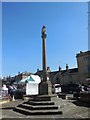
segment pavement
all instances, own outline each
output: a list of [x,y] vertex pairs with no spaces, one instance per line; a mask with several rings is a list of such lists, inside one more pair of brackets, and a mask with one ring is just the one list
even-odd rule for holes
[[6,99],[8,100],[0,100],[0,105],[4,104],[8,102],[10,102],[10,100]]
[[[3,103],[0,107],[0,108],[2,115],[2,120],[11,120],[9,119],[17,120],[15,119],[19,120],[20,119],[25,120],[29,119],[30,120],[60,120],[61,118],[64,119],[66,118],[67,120],[67,118],[72,119],[72,118],[76,120],[79,119],[90,119],[90,106],[89,108],[88,104],[84,103],[82,103],[79,101],[71,99],[63,99],[55,97],[52,97],[52,101],[54,101],[57,106],[58,104],[59,109],[64,113],[61,115],[27,115],[29,116],[21,114],[13,111],[13,108],[19,104],[25,101],[21,100],[10,101],[5,103]],[[69,97],[67,98],[70,98],[70,94]]]

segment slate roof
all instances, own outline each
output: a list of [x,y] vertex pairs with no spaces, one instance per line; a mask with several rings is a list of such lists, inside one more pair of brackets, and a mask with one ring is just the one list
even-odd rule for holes
[[[71,68],[73,69],[69,69],[68,72],[71,73],[77,73],[78,72],[78,68]],[[51,71],[53,72],[49,72],[50,76],[55,75],[60,72],[60,71]],[[41,70],[38,71],[34,74],[41,75],[42,75],[43,71]],[[61,70],[61,73],[63,75],[67,73],[67,70]]]
[[[69,69],[68,72],[69,73],[77,73],[78,72],[78,68],[71,68],[73,69]],[[67,70],[62,70],[61,73],[63,75],[67,73]]]
[[74,69],[69,69],[70,74],[71,73],[78,72],[78,68],[72,68]]
[[40,75],[44,72],[42,70],[40,70],[38,71],[33,75]]
[[76,57],[88,55],[90,55],[90,50],[85,52],[79,51],[81,52],[77,54]]

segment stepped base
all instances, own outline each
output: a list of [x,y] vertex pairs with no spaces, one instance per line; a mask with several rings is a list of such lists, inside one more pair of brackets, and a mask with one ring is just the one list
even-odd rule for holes
[[18,107],[27,109],[32,110],[45,110],[54,109],[58,109],[58,107],[54,105],[48,105],[42,106],[44,105],[38,106],[34,106],[26,104],[21,104],[16,107]]
[[35,106],[45,105],[43,106],[48,105],[54,105],[54,102],[48,101],[41,101],[43,102],[39,101],[27,101],[29,102],[25,102],[22,104],[27,104]]
[[14,111],[27,115],[47,115],[58,114],[62,114],[62,111],[56,110],[40,110],[36,111],[38,110],[31,111],[33,110],[28,110],[23,108],[17,107],[16,108],[15,106]]
[[51,101],[51,96],[47,95],[32,95],[34,96],[28,95],[24,95],[24,99],[26,97],[28,97],[28,100],[39,101]]
[[49,115],[58,114],[62,114],[62,111],[58,110],[58,106],[55,105],[54,102],[51,101],[51,97],[48,95],[44,95],[40,96],[34,96],[32,97],[32,101],[30,100],[21,104],[20,104],[12,110],[14,110],[14,111],[27,115]]

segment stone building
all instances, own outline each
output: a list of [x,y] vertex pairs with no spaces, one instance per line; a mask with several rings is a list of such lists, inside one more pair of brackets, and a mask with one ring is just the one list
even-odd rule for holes
[[13,77],[9,75],[10,76],[4,77],[1,79],[3,85],[4,84],[8,84],[6,85],[11,84],[14,82],[15,82],[15,81],[14,77]]
[[18,82],[22,79],[23,79],[31,75],[33,73],[30,73],[26,71],[21,73],[19,72],[18,71],[18,75],[15,76],[15,81]]
[[90,0],[88,3],[88,48],[90,51]]
[[[83,52],[79,51],[81,52],[76,55],[77,63],[77,68],[69,68],[69,66],[70,65],[66,64],[66,69],[64,70],[63,71],[59,65],[59,69],[56,71],[51,71],[49,66],[48,68],[47,66],[47,72],[50,80],[52,84],[57,84],[55,83],[59,84],[58,83],[62,84],[75,83],[81,83],[88,84],[86,80],[88,78],[90,78],[90,51]],[[39,70],[39,68],[35,74],[39,75],[42,79],[42,70]]]
[[68,65],[66,65],[66,70],[59,70],[54,77],[54,79],[55,83],[59,83],[63,85],[63,84],[74,83],[78,83],[78,68],[75,68],[69,69]]
[[80,83],[85,83],[86,85],[86,79],[90,78],[90,51],[82,52],[81,50],[80,53],[76,55],[77,61],[78,71],[79,79]]
[[[90,79],[90,51],[83,52],[81,50],[80,53],[76,54],[77,64],[77,68],[69,68],[69,66],[70,65],[66,64],[66,69],[64,70],[63,71],[59,65],[59,69],[56,71],[51,71],[49,66],[48,68],[47,66],[47,75],[49,78],[52,84],[62,84],[62,85],[70,83],[81,83],[81,84],[83,83],[87,85],[89,82],[88,83],[87,79]],[[23,73],[18,72],[18,74],[13,77],[10,76],[2,79],[2,83],[10,84],[14,82],[19,82],[20,80],[29,76],[34,73],[26,72],[21,72]],[[43,77],[43,71],[38,69],[37,68],[37,72],[35,74],[40,76],[41,77],[41,81]]]

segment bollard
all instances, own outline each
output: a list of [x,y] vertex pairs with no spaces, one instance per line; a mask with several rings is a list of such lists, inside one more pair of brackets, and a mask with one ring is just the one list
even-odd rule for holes
[[12,102],[13,101],[15,101],[15,98],[13,94]]

